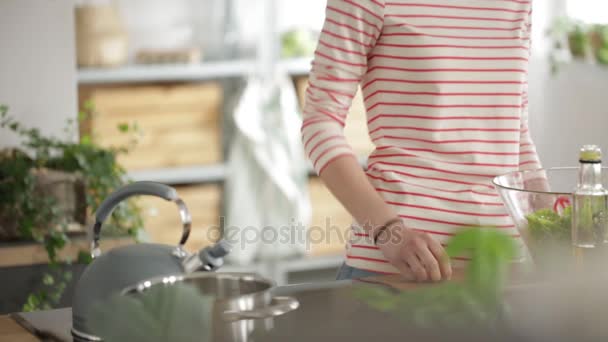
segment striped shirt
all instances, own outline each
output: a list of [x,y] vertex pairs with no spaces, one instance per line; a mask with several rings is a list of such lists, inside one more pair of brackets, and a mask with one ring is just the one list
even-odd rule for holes
[[[410,228],[430,234],[445,245],[455,233],[467,226],[494,226],[515,237],[520,237],[490,181],[494,176],[512,171],[541,167],[528,130],[527,70],[530,53],[531,0],[328,0],[325,21],[313,62],[305,103],[302,136],[306,151],[319,175],[334,159],[354,154],[343,133],[346,116],[358,87],[362,89],[367,114],[368,132],[376,148],[368,158],[367,178],[388,204],[396,210]],[[354,223],[347,246],[347,265],[363,269],[388,273],[397,273],[360,226]]]

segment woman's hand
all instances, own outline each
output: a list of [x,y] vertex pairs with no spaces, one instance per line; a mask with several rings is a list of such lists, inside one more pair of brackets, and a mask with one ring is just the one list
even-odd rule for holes
[[415,280],[420,282],[431,281],[438,281],[450,279],[452,271],[449,259],[444,249],[439,242],[434,239],[428,234],[408,229],[401,221],[388,227],[378,235],[377,245],[388,260],[394,266],[409,280]]

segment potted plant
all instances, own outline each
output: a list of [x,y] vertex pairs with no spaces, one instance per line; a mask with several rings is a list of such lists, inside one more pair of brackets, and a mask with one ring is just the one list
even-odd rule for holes
[[598,63],[604,65],[608,65],[608,25],[591,25],[568,18],[559,18],[553,24],[549,30],[548,34],[552,41],[552,50],[550,57],[553,71],[557,72],[560,65],[567,64],[573,59],[578,60],[582,60],[589,63]]
[[[65,266],[71,264],[73,260],[60,257],[60,253],[76,235],[84,235],[90,218],[104,199],[113,191],[127,182],[126,172],[116,161],[117,154],[128,153],[130,147],[104,148],[93,143],[90,135],[82,135],[78,143],[42,135],[39,129],[26,127],[8,114],[8,107],[0,105],[0,129],[13,132],[21,138],[21,148],[0,150],[0,240],[6,245],[27,242],[35,242],[43,245],[48,257],[49,271],[44,274],[42,287],[29,295],[23,307],[24,311],[50,308],[58,303],[72,276]],[[116,208],[106,226],[104,233],[134,237],[143,225],[139,209],[132,200]],[[137,126],[122,124],[117,128],[126,134],[136,132]],[[91,260],[87,250],[78,254],[77,263],[87,263]],[[67,122],[66,133],[72,133],[78,128],[75,119]],[[88,104],[85,112],[79,115],[79,121],[85,120],[92,111],[92,106]]]

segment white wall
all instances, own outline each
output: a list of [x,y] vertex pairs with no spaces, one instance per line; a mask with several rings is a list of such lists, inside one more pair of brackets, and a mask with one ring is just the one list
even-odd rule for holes
[[[61,136],[67,119],[76,117],[77,110],[76,89],[76,71],[74,39],[73,3],[68,0],[0,0],[0,103],[10,106],[9,113],[28,125],[39,127],[43,133]],[[0,147],[17,144],[16,138],[4,130],[0,130]]]
[[604,154],[608,156],[608,68],[595,66],[581,63],[577,63],[563,68],[559,74],[552,76],[547,73],[541,74],[534,79],[536,92],[533,98],[536,102],[535,107],[531,107],[532,132],[542,160],[545,167],[578,165],[578,149],[585,144],[596,144],[601,146]]
[[608,156],[608,68],[577,63],[565,67],[556,75],[550,75],[547,53],[550,47],[546,38],[546,31],[553,19],[566,13],[566,0],[536,0],[534,4],[533,33],[533,49],[529,75],[530,89],[530,119],[531,131],[538,148],[544,167],[573,166],[577,164],[578,149],[583,145],[593,143],[601,146]]

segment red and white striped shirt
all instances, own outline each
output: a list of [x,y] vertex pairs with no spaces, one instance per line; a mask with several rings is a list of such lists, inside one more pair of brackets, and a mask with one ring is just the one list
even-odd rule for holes
[[[319,175],[334,159],[354,153],[343,135],[345,118],[357,89],[361,85],[367,112],[368,132],[376,147],[368,159],[368,179],[385,200],[400,214],[408,227],[431,234],[445,245],[451,236],[464,227],[473,225],[497,227],[518,238],[518,233],[490,182],[494,176],[516,170],[538,168],[540,164],[528,131],[527,70],[530,53],[531,0],[328,0],[325,22],[316,51],[306,96],[302,134],[306,151]],[[347,249],[347,265],[380,272],[396,273],[362,228],[354,223]]]

